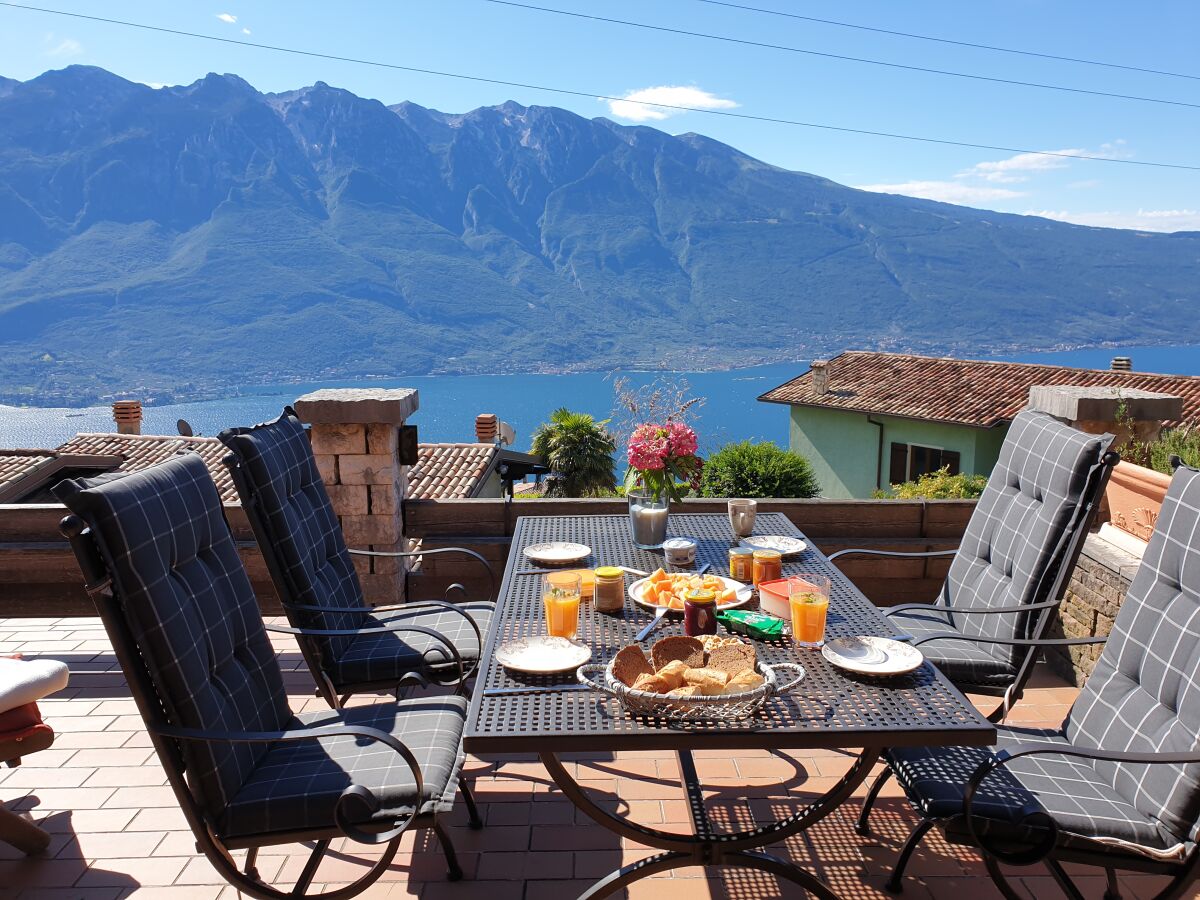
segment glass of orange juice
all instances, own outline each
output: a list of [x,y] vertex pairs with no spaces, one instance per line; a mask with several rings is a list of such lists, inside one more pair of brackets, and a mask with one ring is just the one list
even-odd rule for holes
[[577,635],[581,592],[581,577],[578,571],[547,572],[542,579],[542,592],[548,635],[574,639]]
[[787,578],[793,640],[799,646],[814,650],[823,646],[831,583],[828,577],[815,574],[801,574]]

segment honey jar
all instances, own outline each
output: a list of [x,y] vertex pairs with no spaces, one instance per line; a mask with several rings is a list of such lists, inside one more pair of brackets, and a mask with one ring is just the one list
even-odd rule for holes
[[753,549],[743,546],[736,546],[729,549],[729,577],[735,580],[743,582],[750,582],[753,577]]
[[756,590],[761,582],[782,578],[782,556],[779,551],[771,550],[754,550],[752,560],[752,574],[754,587]]
[[621,568],[613,566],[605,566],[595,569],[594,607],[597,612],[615,612],[623,609],[625,592],[624,573]]

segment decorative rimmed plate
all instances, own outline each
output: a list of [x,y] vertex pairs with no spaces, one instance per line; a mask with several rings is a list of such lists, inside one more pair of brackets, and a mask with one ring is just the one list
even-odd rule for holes
[[806,542],[793,537],[781,535],[753,535],[741,539],[741,545],[756,550],[774,550],[780,552],[783,557],[793,556],[804,552],[807,548]]
[[587,644],[565,638],[540,635],[520,638],[509,641],[498,647],[495,652],[495,660],[507,669],[528,674],[550,674],[576,669],[590,660],[593,651]]
[[876,636],[839,637],[826,642],[822,650],[823,657],[835,666],[861,674],[877,676],[885,676],[905,674],[914,670],[922,664],[924,657],[919,649],[903,642]]
[[[732,609],[742,606],[751,600],[753,593],[752,587],[730,578],[718,576],[723,584],[723,591],[732,588],[736,590],[736,599],[733,603],[719,604],[718,611]],[[650,579],[642,578],[632,583],[628,589],[628,594],[638,605],[650,610],[658,610],[658,605],[644,599],[643,591]],[[667,611],[672,614],[682,614],[682,610],[671,609]]]
[[524,554],[533,561],[550,565],[567,565],[581,561],[591,554],[591,548],[582,544],[566,542],[548,542],[530,545],[523,550]]

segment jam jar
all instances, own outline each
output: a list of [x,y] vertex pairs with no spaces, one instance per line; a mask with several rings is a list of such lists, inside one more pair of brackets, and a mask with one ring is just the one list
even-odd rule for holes
[[782,577],[782,556],[779,551],[771,550],[754,550],[753,555],[752,571],[754,588],[757,589],[761,582],[775,580]]
[[686,635],[693,636],[712,634],[716,634],[717,630],[717,599],[714,591],[703,589],[693,589],[686,594],[684,602],[684,630]]
[[612,566],[604,566],[595,569],[594,609],[599,612],[617,612],[623,609],[625,593],[624,574],[622,569]]
[[729,577],[735,580],[743,582],[750,582],[753,577],[753,549],[743,546],[736,546],[729,549]]

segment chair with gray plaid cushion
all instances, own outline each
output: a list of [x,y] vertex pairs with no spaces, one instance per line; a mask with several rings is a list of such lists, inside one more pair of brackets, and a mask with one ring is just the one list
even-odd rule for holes
[[[462,875],[441,820],[461,790],[473,824],[480,824],[466,784],[460,781],[466,700],[457,695],[384,703],[341,711],[294,714],[289,707],[278,661],[230,532],[215,485],[199,456],[189,453],[117,479],[63,481],[54,491],[72,513],[62,523],[154,746],[201,851],[234,888],[258,899],[305,896],[331,840],[342,837],[386,847],[354,885],[319,896],[349,898],[379,879],[392,860],[407,829],[433,829],[442,843],[453,879]],[[312,841],[316,844],[294,887],[286,892],[265,882],[254,867],[259,847]],[[242,871],[229,853],[248,850]],[[270,627],[292,635],[297,629]]]
[[[353,693],[397,689],[408,680],[443,682],[457,671],[457,663],[444,647],[448,640],[470,675],[478,665],[483,640],[495,608],[490,599],[459,602],[425,601],[371,608],[366,602],[352,556],[399,558],[454,553],[465,555],[483,565],[494,588],[492,569],[477,552],[461,548],[443,548],[409,552],[383,552],[349,549],[317,466],[306,431],[289,406],[277,420],[247,428],[226,429],[218,436],[230,452],[225,459],[289,620],[294,626],[326,630],[369,629],[354,637],[301,637],[300,647],[321,695],[336,709]],[[462,585],[451,585],[446,594],[457,589],[465,595]]]
[[[889,886],[895,891],[913,849],[931,827],[940,827],[950,841],[979,847],[996,886],[1009,898],[1021,897],[1006,881],[999,864],[1046,864],[1069,898],[1081,897],[1061,864],[1071,862],[1104,867],[1108,882],[1107,898],[1119,898],[1116,871],[1127,870],[1170,876],[1170,882],[1155,896],[1160,900],[1185,896],[1200,875],[1200,561],[1200,471],[1180,467],[1175,473],[1153,535],[1095,668],[1060,729],[1037,729],[999,725],[998,748],[894,748],[884,755],[922,820],[902,851]],[[1096,643],[1104,637],[1061,643]]]

